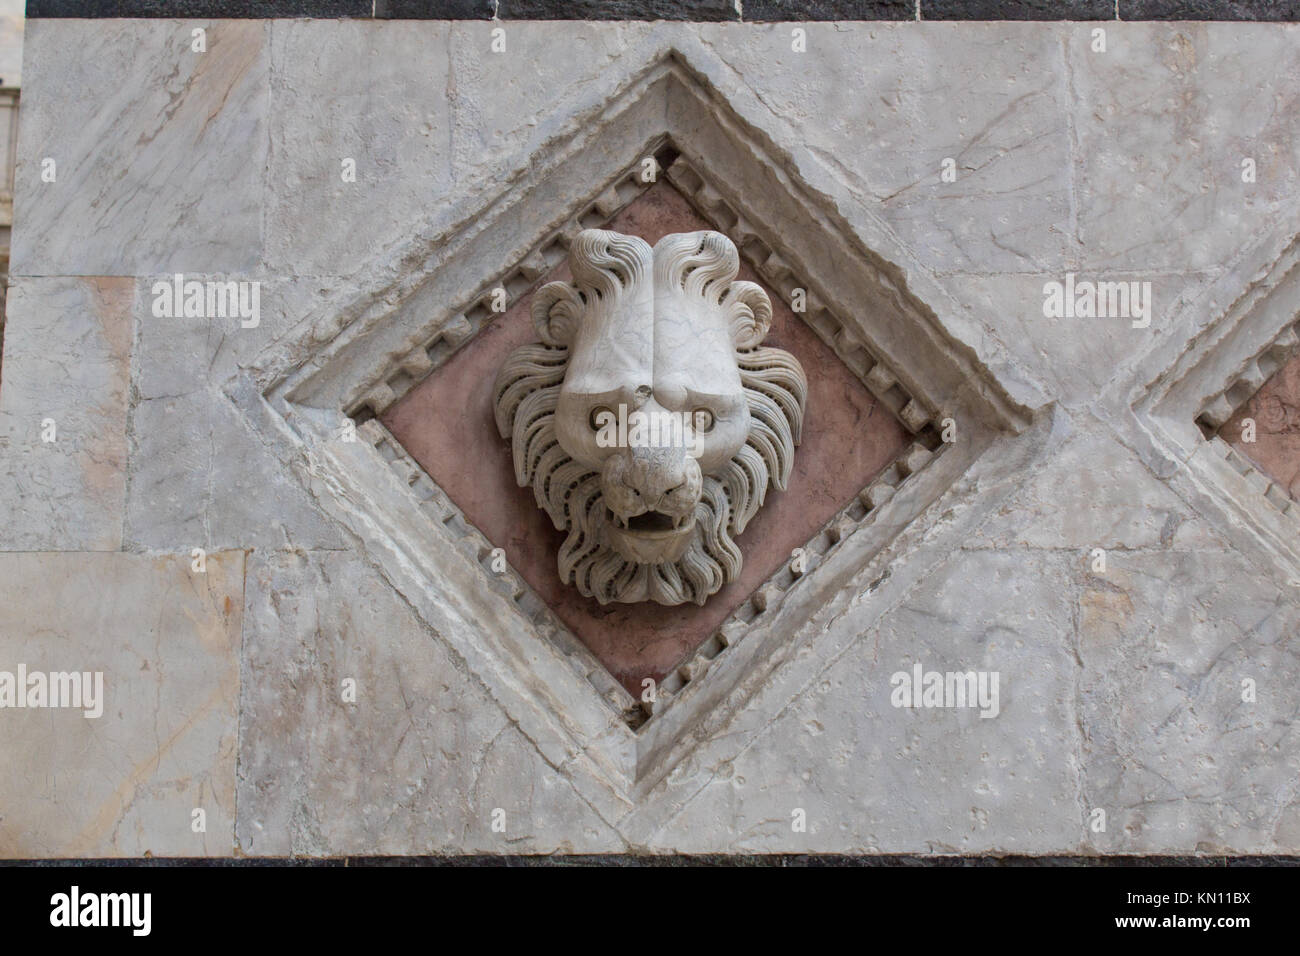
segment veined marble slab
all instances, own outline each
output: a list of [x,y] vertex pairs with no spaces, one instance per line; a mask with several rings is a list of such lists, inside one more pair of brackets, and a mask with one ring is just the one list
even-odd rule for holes
[[82,708],[0,708],[5,772],[0,775],[0,857],[223,856],[234,850],[236,730],[243,606],[244,553],[236,551],[207,554],[203,573],[195,573],[190,556],[51,553],[0,554],[0,581],[4,581],[4,600],[0,602],[0,671],[86,672],[102,674],[102,715],[88,718]]

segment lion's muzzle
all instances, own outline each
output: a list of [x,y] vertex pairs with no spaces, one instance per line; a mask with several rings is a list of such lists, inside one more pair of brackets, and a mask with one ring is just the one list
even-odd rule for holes
[[700,501],[702,489],[702,475],[697,461],[680,445],[627,448],[612,455],[605,462],[602,472],[602,489],[605,504],[610,514],[610,543],[626,559],[644,564],[655,564],[677,560],[685,551],[694,532],[695,510]]

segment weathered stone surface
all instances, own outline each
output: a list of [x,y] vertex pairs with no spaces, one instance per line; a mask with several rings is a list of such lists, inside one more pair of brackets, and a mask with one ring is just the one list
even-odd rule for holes
[[1300,20],[1300,8],[1294,0],[978,0],[748,0],[743,6],[736,0],[649,0],[643,3],[588,0],[28,0],[28,17],[341,17],[413,19],[490,19],[494,17],[524,19],[659,19],[703,21],[743,17],[747,21],[781,20],[974,19],[1051,19]]
[[742,17],[748,21],[787,20],[971,19],[998,20],[1162,19],[1171,20],[1300,20],[1300,6],[1293,0],[1018,0],[749,0],[742,6],[735,0],[649,0],[643,3],[589,0],[28,0],[28,17],[367,17],[406,19],[490,19],[494,17],[522,19],[654,19],[705,21]]
[[[240,318],[159,317],[152,313],[154,283],[172,282],[168,275],[139,279],[136,293],[138,308],[130,434],[131,451],[124,542],[128,549],[189,551],[192,547],[341,547],[344,539],[293,477],[283,459],[258,440],[221,390],[223,383],[330,297],[348,291],[347,283],[332,279],[280,278],[240,280],[260,283],[260,314],[257,326],[246,328]],[[187,274],[186,280],[225,279]]]
[[[375,11],[375,0],[29,0],[27,14],[28,18],[65,17],[88,18],[187,18],[210,17],[233,18],[296,17],[370,17]],[[380,7],[387,1],[379,0]],[[492,0],[480,0],[489,4]]]
[[[1083,728],[1084,806],[1106,810],[1106,831],[1087,833],[1089,846],[1104,852],[1266,853],[1281,847],[1296,851],[1300,731],[1294,719],[1296,681],[1300,679],[1300,655],[1293,638],[1300,616],[1294,604],[1235,552],[1196,552],[1114,556],[1105,574],[1085,576],[1078,606],[1078,650],[1082,666],[1079,713]],[[1243,700],[1247,680],[1253,682],[1254,701]]]
[[[102,672],[104,705],[100,717],[84,717],[84,709],[0,709],[0,734],[5,742],[5,771],[0,778],[0,857],[163,856],[226,856],[234,849],[236,739],[244,557],[241,551],[207,554],[205,573],[194,573],[189,556],[153,557],[118,554],[0,554],[5,599],[0,602],[0,671],[14,673],[20,663],[30,672]],[[203,810],[201,832],[195,810]]]
[[[260,314],[257,326],[245,328],[241,318],[158,317],[152,309],[154,283],[173,281],[165,275],[139,279],[137,290],[138,310],[130,433],[131,453],[124,542],[128,549],[189,551],[193,547],[341,547],[343,539],[336,527],[325,519],[289,470],[283,458],[260,443],[220,389],[227,380],[329,298],[348,292],[347,282],[327,278],[249,279],[260,284]],[[186,280],[226,279],[193,274]]]
[[120,4],[119,0],[28,0],[26,14],[28,19],[38,18],[71,17],[88,18],[116,16]]
[[180,395],[141,399],[133,409],[131,423],[131,460],[123,542],[128,549],[190,552],[191,548],[280,547],[342,547],[344,540],[338,528],[324,516],[292,474],[284,460],[262,444],[225,396],[207,387]]
[[493,17],[497,0],[374,0],[374,16],[400,19],[489,19]]
[[21,87],[23,37],[25,24],[22,0],[4,0],[0,5],[0,82],[5,87]]
[[212,317],[158,316],[154,314],[155,289],[162,296],[161,284],[174,289],[174,275],[166,274],[138,279],[133,380],[136,402],[189,395],[194,392],[222,387],[240,368],[251,365],[259,354],[281,339],[309,314],[337,296],[350,294],[354,289],[345,279],[255,273],[245,276],[185,274],[184,281],[217,282],[241,281],[258,283],[259,313],[257,323],[232,315]]
[[[905,24],[807,24],[806,52],[794,52],[788,27],[701,27],[701,37],[734,69],[774,113],[774,121],[792,141],[810,150],[843,183],[842,203],[868,205],[890,223],[924,265],[936,271],[1018,272],[1056,269],[1067,257],[1070,213],[1068,101],[1058,28],[1016,24],[968,24],[920,29]],[[946,159],[952,159],[955,182],[942,180]]]
[[1095,421],[1080,419],[1077,431],[1038,475],[1028,476],[1024,490],[988,519],[971,546],[999,548],[1061,548],[1077,551],[1076,562],[1090,561],[1092,549],[1117,550],[1152,549],[1195,550],[1224,547],[1223,541],[1174,494]]
[[17,278],[8,291],[4,333],[3,384],[0,388],[0,498],[4,503],[0,525],[0,550],[115,550],[121,546],[126,480],[128,402],[135,288],[131,279]]
[[[597,23],[575,21],[534,23],[460,23],[451,25],[449,44],[451,60],[448,90],[453,122],[450,145],[457,199],[473,194],[485,182],[493,182],[497,191],[509,184],[501,180],[516,171],[539,146],[553,136],[579,134],[581,126],[574,117],[603,103],[667,41],[663,28],[644,23]],[[504,29],[505,51],[492,52],[492,29]],[[547,91],[539,100],[536,91]]]
[[[1077,139],[1076,246],[1082,267],[1095,270],[1181,272],[1211,268],[1232,260],[1261,227],[1294,209],[1300,177],[1300,159],[1293,147],[1293,122],[1300,90],[1278,79],[1300,70],[1300,49],[1295,26],[1253,25],[1217,26],[1190,24],[1134,24],[1107,28],[1107,52],[1093,53],[1087,24],[1067,32],[1066,51],[1070,81],[1077,100],[1071,135]],[[1243,182],[1242,159],[1254,160],[1256,182]]]
[[159,17],[163,16],[176,17],[246,17],[251,15],[252,0],[174,0],[118,0],[113,14],[117,16],[146,17]]
[[350,20],[296,20],[270,23],[270,151],[265,229],[267,266],[274,275],[351,275],[379,250],[408,235],[413,224],[438,209],[451,185],[451,90],[460,80],[449,75],[449,24],[435,22],[399,24]]
[[1021,374],[1036,378],[1047,392],[1066,405],[1085,406],[1113,397],[1109,385],[1132,378],[1131,368],[1158,340],[1171,338],[1186,342],[1197,328],[1175,319],[1186,304],[1203,293],[1212,275],[1203,273],[1077,273],[1075,279],[1082,282],[1150,282],[1152,305],[1149,326],[1137,329],[1145,320],[1122,316],[1091,317],[1049,317],[1044,315],[1045,287],[1048,283],[1065,284],[1067,272],[992,276],[964,274],[944,277],[942,281],[964,307],[1010,355],[1010,366]]
[[[256,18],[282,18],[297,17],[330,18],[337,17],[360,18],[370,17],[375,12],[376,0],[249,0],[249,16]],[[221,16],[230,16],[224,12]]]
[[[249,566],[239,773],[239,846],[243,853],[261,855],[338,855],[364,853],[612,852],[625,846],[558,771],[549,766],[437,636],[425,629],[387,583],[355,555],[336,552],[273,552],[254,555]],[[345,680],[356,681],[356,702],[342,700]],[[504,810],[504,832],[493,831],[493,811]]]
[[[880,629],[864,635],[821,673],[798,701],[772,721],[737,759],[719,766],[709,763],[707,746],[679,776],[707,784],[654,839],[655,849],[695,853],[708,846],[738,852],[1019,852],[1077,849],[1084,830],[1078,803],[1080,778],[1074,739],[1074,663],[1068,566],[1061,557],[1011,551],[960,555],[913,593]],[[925,671],[998,671],[1000,713],[983,719],[977,709],[902,708],[891,705],[891,675],[912,669],[919,661]],[[807,833],[793,831],[794,810],[806,811]]]
[[[207,52],[192,52],[191,23],[134,21],[111,22],[33,20],[25,33],[24,80],[38,107],[21,110],[17,180],[29,185],[15,197],[15,220],[25,224],[13,237],[12,275],[131,275],[159,273],[232,271],[251,267],[260,259],[262,190],[267,152],[268,63],[264,22],[227,20],[205,23]],[[54,161],[54,182],[42,181],[46,158]],[[69,47],[81,51],[73,62],[65,55]]]

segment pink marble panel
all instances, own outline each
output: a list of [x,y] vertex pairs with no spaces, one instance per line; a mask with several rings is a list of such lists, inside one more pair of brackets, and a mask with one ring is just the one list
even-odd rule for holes
[[[1220,430],[1219,434],[1278,484],[1287,490],[1292,499],[1300,500],[1300,352],[1272,375]],[[1255,442],[1243,441],[1243,425],[1247,417],[1255,421]]]
[[[738,540],[745,558],[741,576],[709,599],[704,606],[601,605],[558,581],[555,556],[562,537],[534,502],[531,490],[515,486],[508,442],[497,436],[491,406],[492,388],[498,370],[511,349],[537,338],[529,317],[531,292],[484,328],[454,356],[381,416],[385,425],[485,536],[504,550],[510,563],[558,616],[629,690],[639,694],[642,677],[660,680],[714,632],[720,623],[906,447],[909,438],[904,428],[799,317],[768,288],[776,313],[767,343],[787,349],[801,360],[809,381],[806,419],[788,491],[769,493],[766,504]],[[608,228],[656,242],[663,234],[711,228],[670,184],[657,184],[617,215]],[[542,281],[570,278],[567,266],[562,264]],[[760,281],[744,264],[739,277]]]

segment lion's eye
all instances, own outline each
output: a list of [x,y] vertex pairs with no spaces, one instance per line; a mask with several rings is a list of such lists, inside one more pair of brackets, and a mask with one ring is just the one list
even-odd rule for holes
[[692,413],[692,417],[694,428],[698,431],[706,433],[712,430],[714,423],[714,418],[713,414],[710,410],[703,408],[697,408]]
[[593,431],[598,431],[612,424],[616,419],[612,410],[605,406],[597,406],[591,409],[589,416],[589,425]]

